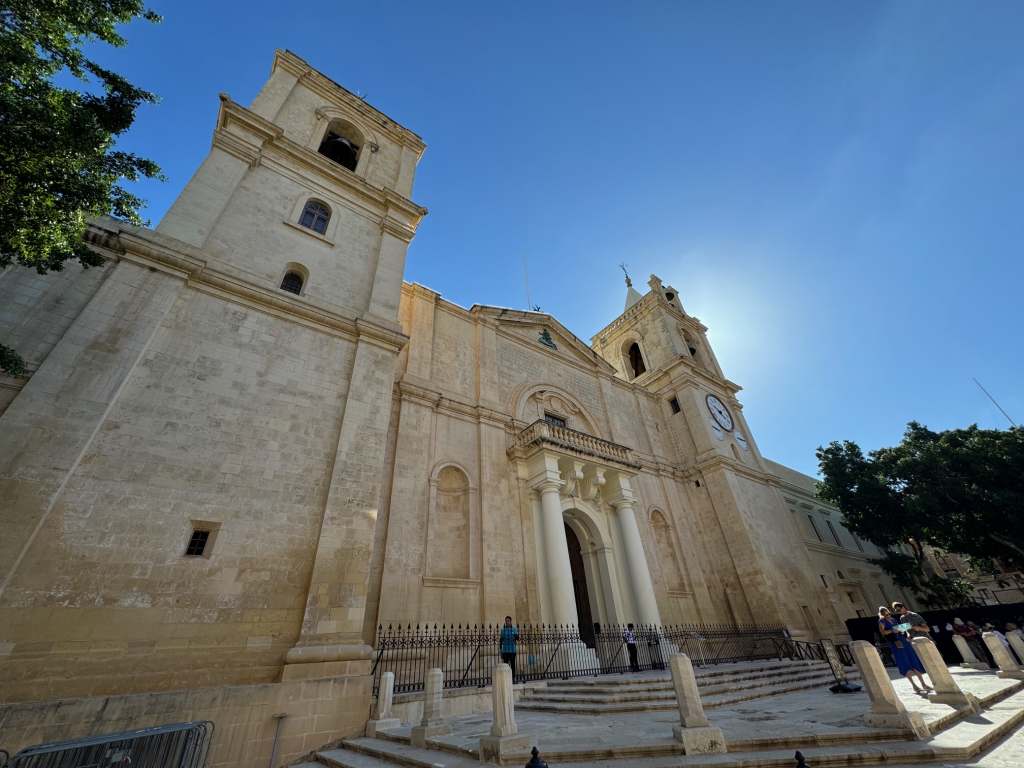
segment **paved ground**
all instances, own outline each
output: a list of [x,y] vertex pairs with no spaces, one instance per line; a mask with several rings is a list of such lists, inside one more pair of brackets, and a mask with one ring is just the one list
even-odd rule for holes
[[[832,694],[826,689],[814,689],[739,704],[708,711],[710,722],[719,727],[734,750],[746,741],[752,749],[777,749],[794,744],[806,746],[879,740],[896,735],[865,726],[861,718],[870,705],[866,693]],[[620,754],[623,748],[672,746],[672,728],[678,717],[674,711],[610,714],[598,716],[517,711],[520,732],[531,734],[543,753],[552,757],[578,751],[606,750]],[[436,739],[456,748],[475,749],[490,727],[490,714],[462,716],[451,720],[452,733]],[[964,690],[985,699],[1018,685],[1017,681],[1001,680],[993,673],[954,668],[952,672]],[[929,724],[935,724],[954,715],[953,707],[933,703],[915,694],[905,679],[894,680],[897,691],[909,709],[920,712]],[[1016,735],[1013,741],[1001,747],[989,757],[997,762],[976,764],[994,768],[1024,765],[1024,742]],[[651,679],[651,675],[637,675],[637,679]]]

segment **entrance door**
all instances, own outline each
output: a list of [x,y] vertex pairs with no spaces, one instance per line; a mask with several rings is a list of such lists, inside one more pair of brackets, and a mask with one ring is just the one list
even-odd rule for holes
[[587,646],[593,648],[595,644],[594,626],[590,604],[585,571],[580,541],[570,525],[566,524],[565,529],[569,555],[574,593],[581,638]]

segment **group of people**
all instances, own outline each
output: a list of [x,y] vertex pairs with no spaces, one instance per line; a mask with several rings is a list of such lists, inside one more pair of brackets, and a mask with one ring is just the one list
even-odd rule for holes
[[910,642],[914,636],[929,636],[930,630],[924,618],[908,609],[905,605],[899,602],[893,602],[892,607],[880,606],[878,610],[879,621],[878,626],[882,638],[888,642],[892,655],[900,674],[909,680],[916,693],[926,693],[934,689],[924,680],[925,668]]
[[[506,616],[499,635],[500,653],[502,662],[510,666],[513,678],[516,679],[516,666],[517,646],[519,639],[519,630],[513,625],[512,616]],[[634,624],[630,622],[621,636],[627,652],[630,670],[634,672],[640,671],[637,641]],[[664,668],[659,656],[655,647],[652,657],[656,668]]]
[[[928,636],[936,632],[935,641],[943,636],[941,627],[937,625],[930,629],[923,617],[911,611],[902,603],[894,602],[891,608],[882,605],[878,610],[878,631],[891,650],[893,659],[901,675],[907,677],[916,691],[924,693],[932,689],[924,680],[924,668],[910,641],[916,636]],[[965,621],[960,618],[955,618],[944,626],[947,633],[962,637],[978,659],[991,661],[991,657],[982,640],[983,633],[991,632],[1008,648],[1009,643],[1004,633],[1018,629],[1018,623],[1010,622],[998,626],[989,621],[983,621],[980,625],[972,621]]]

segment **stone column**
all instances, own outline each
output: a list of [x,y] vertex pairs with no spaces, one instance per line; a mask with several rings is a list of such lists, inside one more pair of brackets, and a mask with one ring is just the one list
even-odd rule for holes
[[531,740],[528,735],[518,733],[514,712],[514,694],[511,668],[508,664],[500,663],[495,667],[492,679],[493,720],[490,735],[480,738],[480,759],[485,762],[494,762],[500,764],[507,761],[508,755],[519,754],[525,757]]
[[561,486],[559,481],[548,479],[543,481],[536,488],[541,498],[542,528],[548,585],[548,593],[551,601],[552,623],[578,626],[578,617],[572,583],[572,576],[559,491]]
[[364,695],[369,696],[370,659],[373,651],[363,636],[368,584],[390,418],[395,360],[398,346],[365,333],[356,344],[354,362],[310,578],[303,621],[298,642],[286,653],[282,681],[340,676],[366,675]]
[[1024,664],[1024,636],[1020,630],[1014,630],[1005,634],[1010,644],[1010,646],[1020,663]]
[[673,656],[670,663],[672,677],[680,715],[680,724],[673,727],[673,738],[683,745],[684,754],[717,753],[726,753],[726,743],[720,728],[711,726],[704,712],[692,664],[688,656],[680,653]]
[[1009,650],[1002,642],[998,635],[992,632],[984,632],[982,637],[998,668],[997,676],[1001,678],[1024,679],[1024,671],[1011,655]]
[[424,681],[424,693],[423,714],[420,724],[411,730],[411,743],[416,747],[425,748],[427,739],[435,736],[449,733],[449,727],[443,716],[443,697],[444,679],[442,670],[438,668],[432,668],[426,674]]
[[961,656],[963,661],[961,666],[972,669],[985,670],[989,669],[988,664],[977,659],[966,639],[959,635],[953,634],[953,642]]
[[871,711],[864,716],[864,722],[869,726],[885,728],[896,728],[910,730],[918,741],[929,737],[929,730],[920,713],[908,712],[896,693],[894,687],[875,647],[866,641],[854,641],[850,646],[871,702]]
[[373,737],[382,731],[399,727],[402,722],[397,718],[393,718],[392,709],[394,682],[394,672],[386,671],[381,676],[377,698],[372,717],[367,723],[366,732],[367,737]]
[[912,646],[922,662],[935,690],[927,695],[930,700],[960,708],[966,707],[976,714],[981,711],[980,703],[976,697],[971,694],[963,692],[952,676],[933,641],[928,637],[917,637],[912,640]]
[[616,511],[616,517],[624,551],[632,592],[633,601],[632,612],[638,622],[643,624],[660,625],[661,622],[650,574],[634,512],[634,502],[632,498],[622,497],[611,502]]

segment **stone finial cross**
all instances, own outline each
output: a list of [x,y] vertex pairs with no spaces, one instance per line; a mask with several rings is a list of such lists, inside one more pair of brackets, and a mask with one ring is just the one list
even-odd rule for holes
[[492,761],[501,764],[509,761],[511,755],[524,754],[530,745],[531,739],[528,735],[519,734],[514,712],[514,691],[511,667],[505,663],[500,663],[495,667],[492,678],[493,721],[489,735],[480,738],[480,759],[484,762]]
[[984,632],[982,637],[999,670],[997,675],[1003,678],[1024,679],[1024,671],[1013,657],[998,635],[993,632]]
[[367,737],[374,737],[380,732],[400,727],[402,721],[392,716],[392,707],[395,676],[393,672],[387,671],[381,675],[376,702],[372,717],[367,723],[365,731]]
[[726,743],[721,729],[710,725],[704,711],[691,660],[686,654],[678,653],[671,658],[670,667],[680,715],[680,724],[674,727],[673,734],[676,741],[683,744],[684,754],[721,753],[726,752]]
[[952,639],[963,660],[962,666],[969,668],[985,670],[989,668],[987,664],[979,660],[976,656],[965,638],[955,633]]
[[424,683],[423,714],[420,724],[411,730],[411,741],[414,746],[425,749],[427,739],[436,735],[441,735],[449,733],[449,727],[443,716],[443,700],[444,678],[443,671],[438,668],[432,668],[425,674]]
[[916,739],[926,739],[930,733],[920,713],[908,711],[898,696],[876,648],[871,643],[864,641],[854,641],[850,646],[871,703],[870,711],[863,718],[867,725],[884,728],[897,728],[910,730]]
[[951,705],[959,708],[967,707],[976,714],[982,710],[977,698],[970,694],[965,693],[954,679],[931,638],[927,637],[917,637],[912,640],[912,647],[922,662],[935,690],[928,696],[930,700]]

